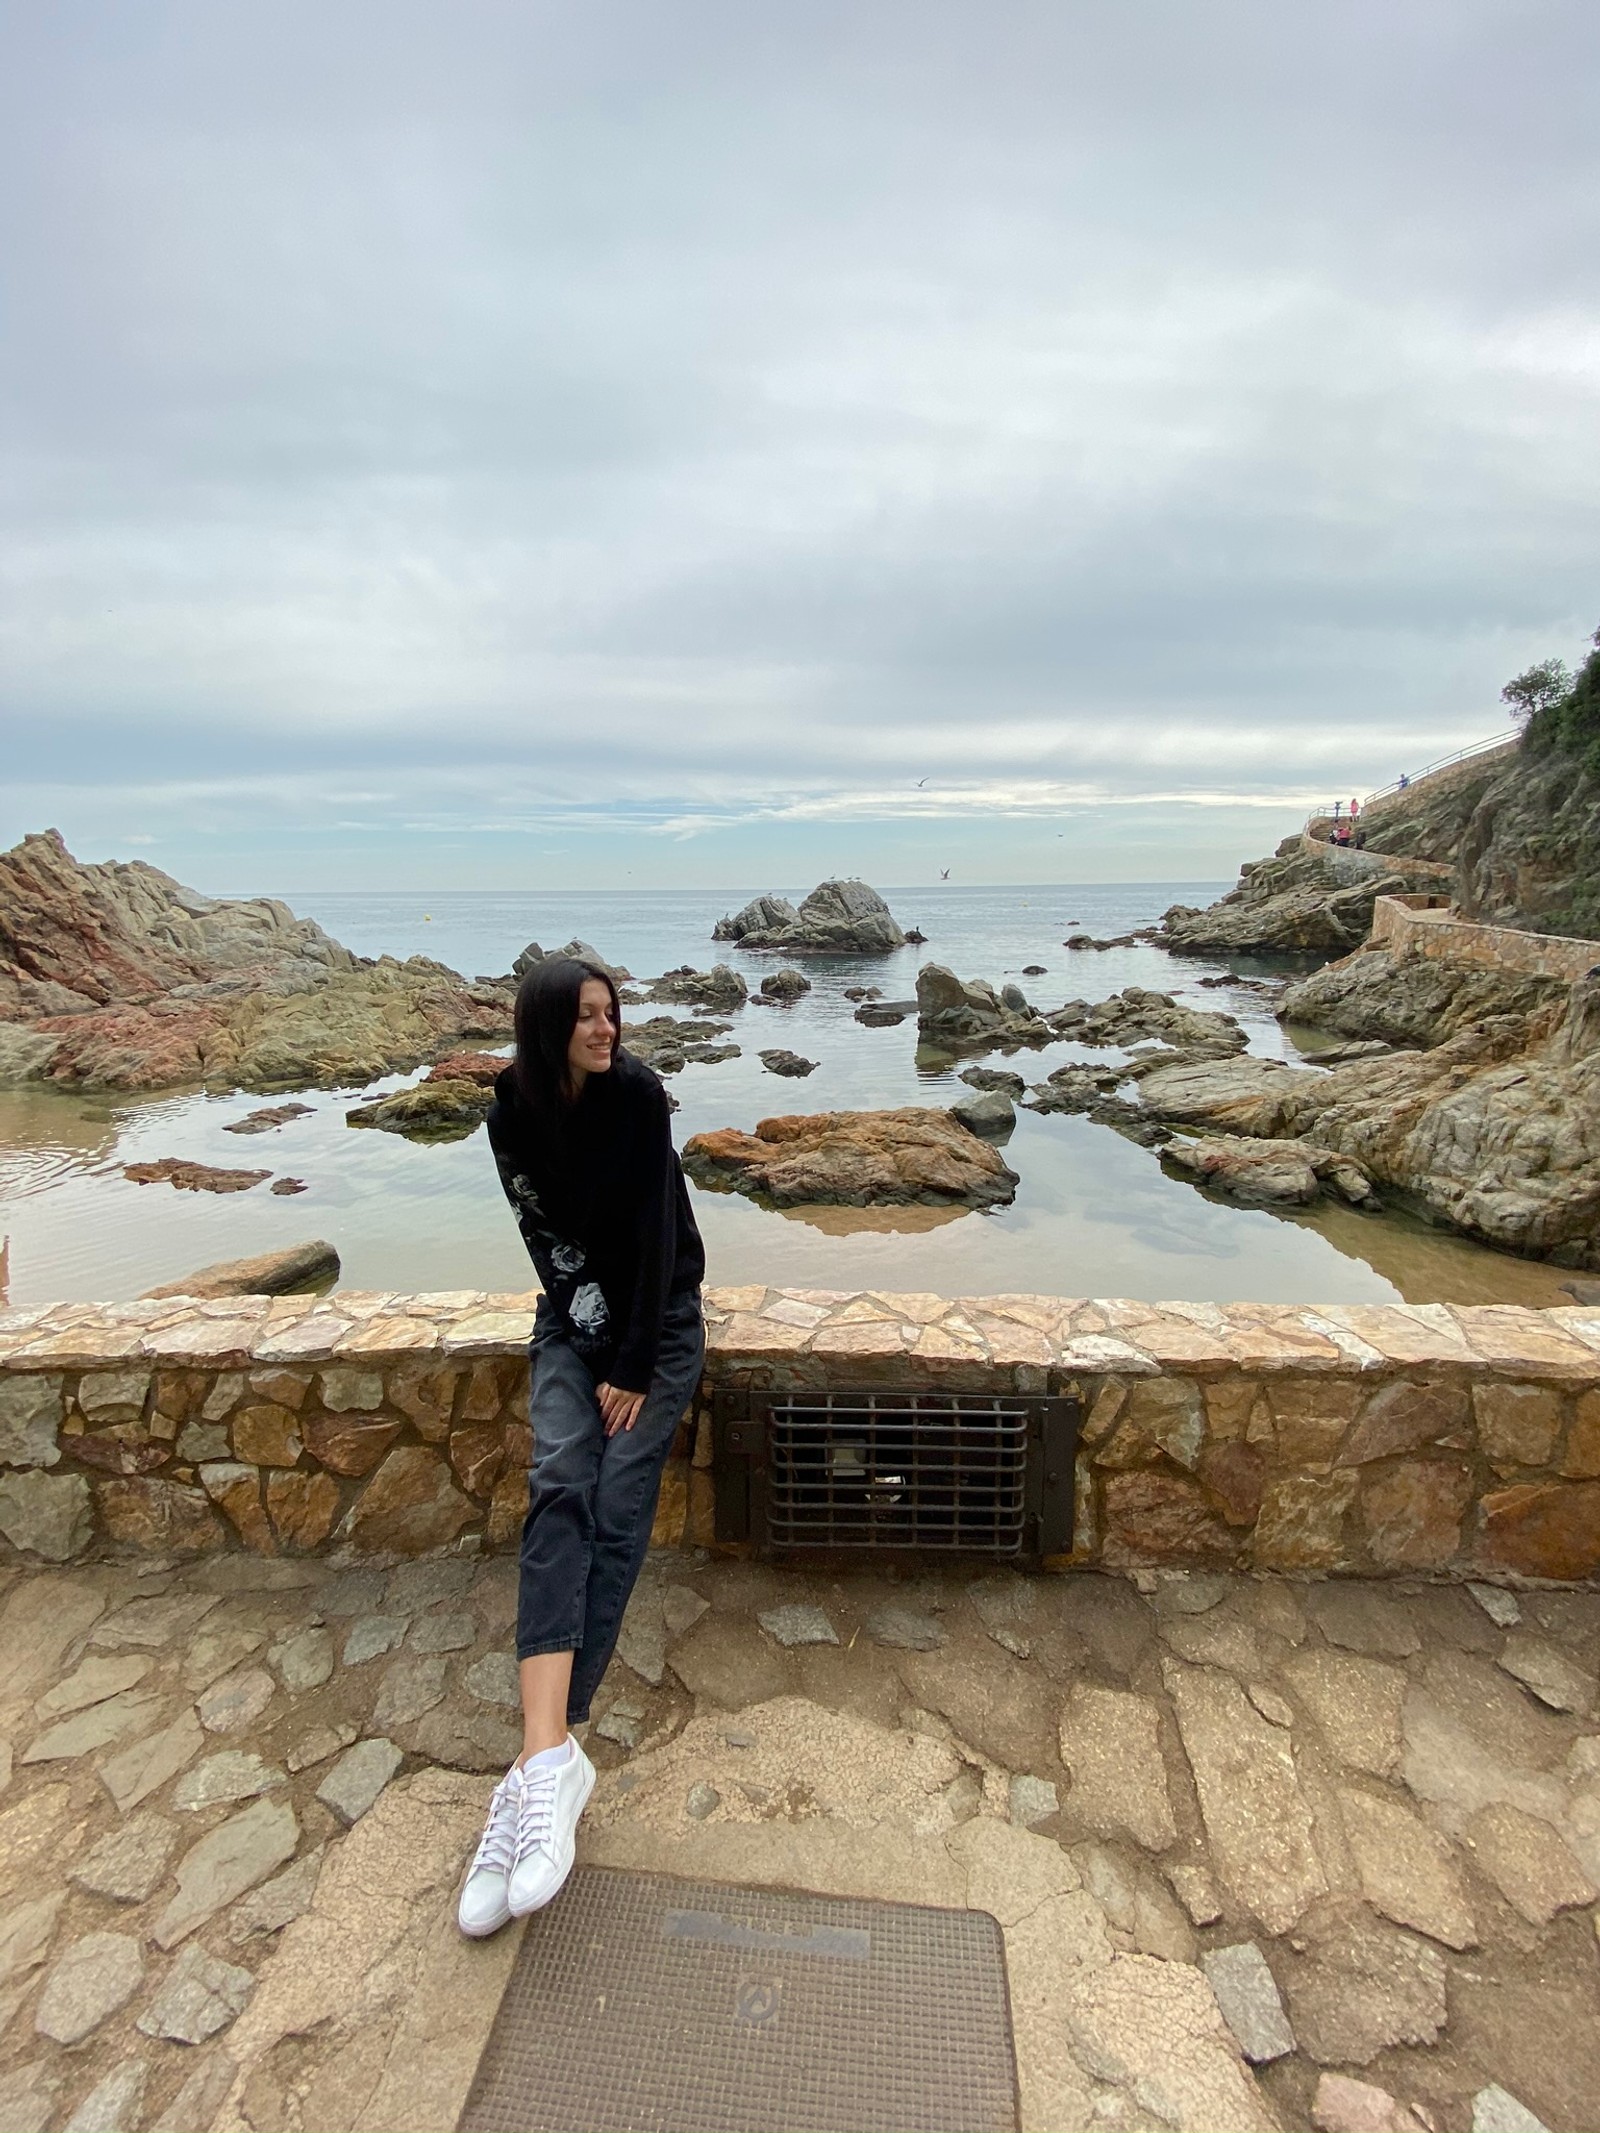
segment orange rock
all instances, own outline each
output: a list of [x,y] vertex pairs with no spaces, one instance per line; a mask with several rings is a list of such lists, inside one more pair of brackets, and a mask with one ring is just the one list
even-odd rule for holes
[[1535,1576],[1564,1580],[1586,1579],[1600,1569],[1600,1482],[1522,1484],[1486,1495],[1481,1502],[1483,1554],[1491,1565]]
[[1195,1482],[1168,1472],[1151,1469],[1110,1473],[1105,1484],[1105,1562],[1115,1565],[1199,1560],[1230,1561],[1237,1552],[1238,1541],[1217,1516],[1204,1490]]
[[109,1480],[96,1484],[95,1495],[102,1525],[110,1539],[159,1552],[178,1554],[208,1553],[225,1545],[225,1530],[202,1491],[159,1477],[145,1476]]
[[726,1128],[694,1136],[683,1151],[686,1171],[701,1186],[763,1196],[785,1205],[959,1205],[983,1207],[1010,1203],[1018,1180],[994,1149],[941,1109],[908,1107],[898,1110],[779,1116],[759,1121],[754,1135]]
[[235,1452],[239,1458],[257,1466],[294,1467],[303,1449],[298,1417],[290,1410],[269,1401],[241,1408],[232,1418],[232,1435]]
[[247,1547],[258,1554],[271,1555],[277,1553],[275,1538],[262,1502],[260,1470],[253,1465],[231,1462],[221,1462],[201,1466],[199,1477],[209,1497],[224,1513]]
[[504,1460],[504,1435],[500,1426],[492,1422],[477,1422],[452,1431],[449,1443],[450,1464],[461,1487],[471,1495],[482,1496],[490,1492]]
[[1386,1569],[1432,1569],[1444,1567],[1458,1551],[1462,1518],[1473,1489],[1470,1471],[1457,1461],[1419,1459],[1402,1461],[1368,1479],[1361,1500],[1361,1515],[1373,1560]]
[[435,1452],[421,1445],[402,1445],[390,1452],[354,1505],[348,1522],[351,1541],[358,1549],[416,1554],[447,1546],[478,1514],[476,1506],[455,1487],[448,1466]]
[[370,1472],[400,1433],[401,1423],[389,1417],[354,1413],[333,1415],[315,1414],[303,1423],[305,1448],[324,1466],[341,1475],[360,1475]]
[[465,1051],[448,1054],[433,1065],[425,1079],[467,1081],[491,1087],[499,1075],[510,1063],[506,1057],[489,1053]]
[[488,1547],[502,1547],[515,1541],[520,1536],[528,1508],[528,1481],[525,1467],[514,1470],[507,1469],[496,1483],[490,1505],[485,1537]]
[[308,1552],[320,1547],[331,1531],[341,1505],[338,1487],[330,1475],[323,1473],[287,1472],[277,1469],[266,1476],[267,1509],[280,1542],[292,1552]]

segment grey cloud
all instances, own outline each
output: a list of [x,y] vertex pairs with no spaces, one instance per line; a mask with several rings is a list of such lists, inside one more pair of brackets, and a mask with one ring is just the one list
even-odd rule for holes
[[13,746],[6,819],[115,779],[137,812],[251,805],[315,826],[348,790],[392,823],[588,805],[597,783],[659,823],[785,806],[893,810],[886,772],[912,761],[989,783],[988,805],[1194,792],[1292,800],[1306,783],[1371,779],[1489,728],[1504,675],[1594,626],[1596,157],[1582,88],[1597,42],[1591,9],[1460,0],[1305,11],[1234,0],[1213,7],[596,5],[281,5],[257,16],[153,0],[13,16],[0,96],[0,183],[28,208],[0,238],[19,316],[0,381],[8,461],[0,629]]

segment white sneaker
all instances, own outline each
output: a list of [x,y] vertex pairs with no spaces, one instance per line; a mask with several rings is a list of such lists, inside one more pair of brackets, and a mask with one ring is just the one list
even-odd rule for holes
[[507,1893],[510,1916],[521,1917],[548,1904],[565,1883],[574,1864],[576,1827],[595,1785],[595,1768],[570,1734],[566,1761],[551,1765],[533,1761],[522,1766],[517,1805],[515,1856]]
[[461,1932],[470,1937],[487,1937],[505,1925],[512,1915],[508,1899],[509,1878],[515,1861],[520,1797],[524,1772],[514,1763],[492,1794],[484,1832],[460,1894],[457,1916]]

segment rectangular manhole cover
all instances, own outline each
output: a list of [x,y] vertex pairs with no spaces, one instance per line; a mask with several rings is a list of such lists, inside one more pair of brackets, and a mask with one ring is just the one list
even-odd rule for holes
[[1002,1935],[989,1914],[746,1888],[593,1867],[577,1869],[553,1906],[531,1918],[460,2120],[459,2133],[805,2133],[1015,2133],[1016,2081]]

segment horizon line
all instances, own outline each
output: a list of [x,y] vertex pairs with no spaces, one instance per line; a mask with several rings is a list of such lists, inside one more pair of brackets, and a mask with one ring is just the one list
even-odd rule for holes
[[[589,896],[738,894],[742,891],[678,885],[641,883],[630,887],[514,888],[439,888],[434,890],[387,887],[365,889],[301,887],[266,890],[218,892],[218,899],[266,895],[282,900],[292,896],[385,894],[440,899],[458,896],[503,895],[576,895]],[[962,893],[981,888],[1007,891],[1202,886],[1222,876],[1185,876],[1108,881],[886,883],[875,893]],[[823,880],[864,881],[861,876],[826,876]],[[778,890],[751,889],[748,895],[781,894]]]

